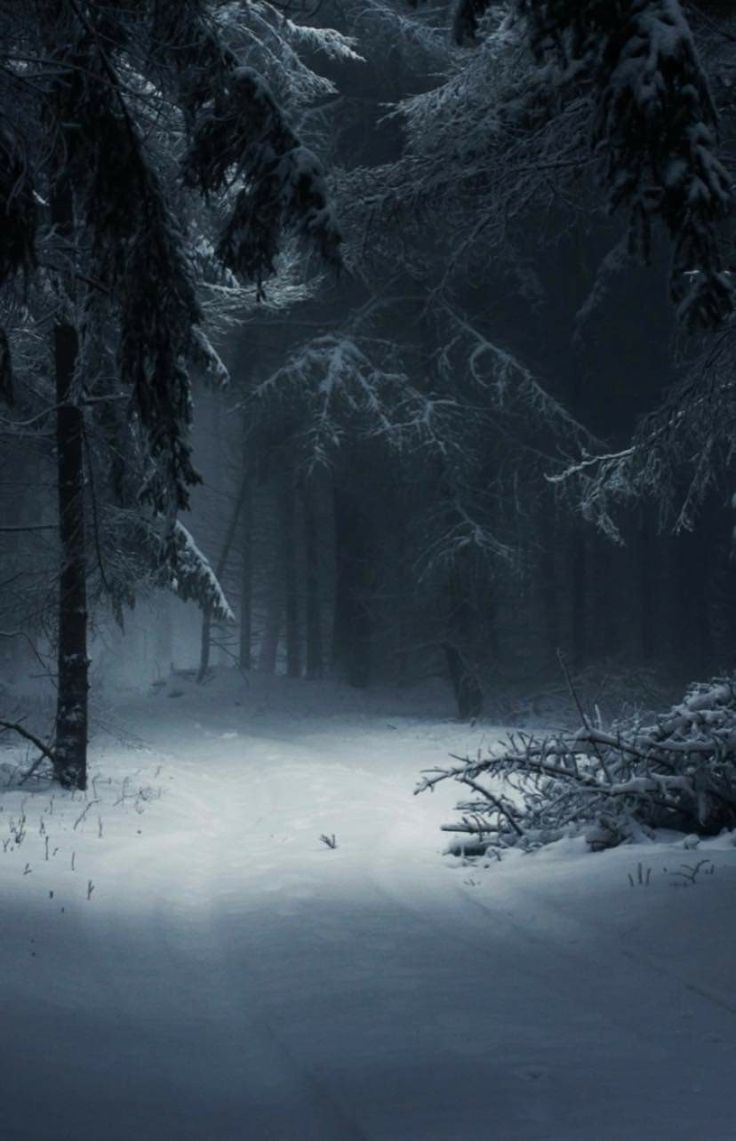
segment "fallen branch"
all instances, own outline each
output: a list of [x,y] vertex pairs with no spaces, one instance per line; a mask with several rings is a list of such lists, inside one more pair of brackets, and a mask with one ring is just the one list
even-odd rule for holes
[[[452,780],[470,787],[480,800],[456,804],[462,820],[442,830],[488,835],[490,843],[500,848],[514,846],[534,848],[566,835],[584,833],[592,848],[599,850],[663,827],[711,836],[726,828],[736,828],[736,677],[691,687],[682,702],[649,726],[642,726],[632,719],[608,731],[591,725],[583,713],[583,728],[540,737],[519,731],[481,757],[450,756],[457,764],[426,771],[415,792],[431,790],[443,780]],[[492,782],[504,782],[514,790],[512,800],[501,794]]]
[[0,729],[13,731],[34,745],[41,754],[31,766],[18,783],[24,784],[44,761],[48,760],[53,766],[55,762],[54,751],[20,722],[11,722],[0,718]]

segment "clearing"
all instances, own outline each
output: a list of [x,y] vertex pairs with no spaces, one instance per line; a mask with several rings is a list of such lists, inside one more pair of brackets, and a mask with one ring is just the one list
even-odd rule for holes
[[438,719],[447,710],[436,694],[411,711],[393,697],[351,693],[336,686],[224,674],[200,689],[180,678],[99,715],[90,792],[71,797],[42,782],[0,795],[0,888],[4,918],[0,955],[4,1021],[0,1131],[2,1141],[320,1141],[455,1141],[468,1136],[504,1141],[723,1141],[736,1137],[730,1086],[736,1067],[736,852],[731,834],[686,850],[680,837],[590,856],[582,841],[566,841],[537,854],[468,862],[445,856],[440,823],[452,820],[455,788],[413,796],[420,770],[443,763],[449,751],[475,750],[500,731]]

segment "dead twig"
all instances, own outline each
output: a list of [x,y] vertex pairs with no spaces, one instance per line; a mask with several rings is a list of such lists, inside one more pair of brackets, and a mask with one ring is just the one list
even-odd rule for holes
[[22,786],[46,759],[54,766],[55,760],[54,751],[20,722],[11,722],[0,718],[0,729],[16,732],[20,736],[32,743],[42,755],[38,758],[34,762],[18,783]]

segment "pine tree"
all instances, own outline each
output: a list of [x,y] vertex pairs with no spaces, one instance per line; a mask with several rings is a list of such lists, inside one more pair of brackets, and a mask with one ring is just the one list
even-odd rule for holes
[[[197,480],[187,436],[191,413],[189,368],[211,362],[181,200],[149,122],[158,113],[183,141],[180,163],[184,184],[196,193],[218,197],[224,223],[217,247],[219,259],[235,273],[262,281],[274,268],[282,235],[292,229],[333,265],[339,261],[340,236],[326,200],[319,163],[289,127],[266,85],[236,52],[228,11],[210,0],[141,0],[126,6],[82,0],[53,0],[24,9],[0,8],[5,58],[1,72],[0,199],[6,222],[0,237],[0,279],[9,293],[52,305],[61,564],[58,636],[58,704],[53,766],[61,784],[85,788],[88,708],[86,486],[90,474],[85,454],[87,426],[99,408],[110,444],[145,476],[140,486],[121,495],[124,507],[140,502],[160,537],[158,549],[184,591],[217,590],[185,532],[175,526],[176,511],[187,506],[189,489]],[[12,397],[7,340],[3,340],[2,392]],[[119,491],[130,475],[123,461],[118,480]],[[28,57],[38,61],[38,73],[29,74]],[[121,399],[127,407],[121,415],[110,410]]]
[[385,180],[384,193],[393,205],[397,197],[415,208],[417,197],[436,210],[464,249],[468,233],[482,235],[488,247],[508,238],[509,219],[530,218],[533,208],[555,201],[555,189],[581,208],[592,211],[599,196],[592,196],[585,176],[593,170],[610,212],[626,211],[630,252],[647,263],[656,226],[663,226],[671,245],[670,293],[683,327],[716,328],[732,315],[736,296],[728,266],[726,222],[733,212],[732,178],[719,152],[718,117],[706,66],[698,50],[686,7],[677,0],[514,0],[506,5],[486,0],[460,0],[455,8],[454,38],[469,49],[463,61],[447,60],[447,81],[402,103],[410,139],[407,153]]

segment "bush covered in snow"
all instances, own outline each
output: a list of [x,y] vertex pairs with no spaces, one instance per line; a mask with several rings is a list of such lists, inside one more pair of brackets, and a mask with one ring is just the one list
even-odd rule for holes
[[450,778],[465,786],[473,796],[457,804],[460,820],[443,828],[469,838],[456,848],[475,851],[516,846],[531,849],[570,835],[584,834],[593,851],[613,846],[663,827],[708,836],[736,826],[736,675],[691,686],[682,702],[646,726],[633,718],[606,729],[586,721],[579,730],[540,734],[517,732],[485,756],[456,758],[457,766],[427,771],[416,792],[427,790]]

